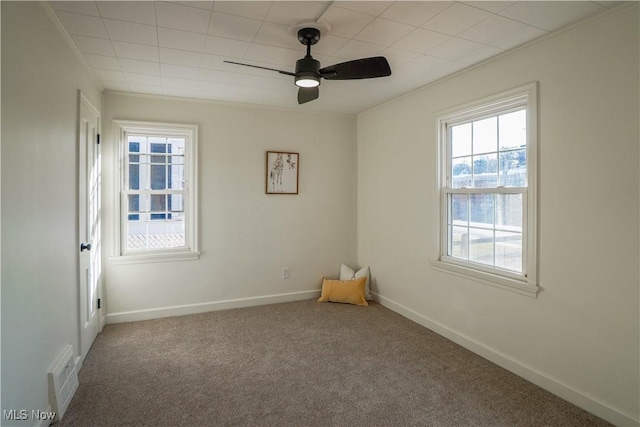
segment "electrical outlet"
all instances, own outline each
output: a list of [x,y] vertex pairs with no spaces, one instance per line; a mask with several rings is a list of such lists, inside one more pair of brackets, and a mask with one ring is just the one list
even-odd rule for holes
[[282,279],[288,279],[290,274],[290,272],[289,268],[283,268],[282,271]]

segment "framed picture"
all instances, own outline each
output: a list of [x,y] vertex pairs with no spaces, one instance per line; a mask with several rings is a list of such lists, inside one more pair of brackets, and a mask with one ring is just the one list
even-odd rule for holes
[[266,151],[266,194],[298,194],[299,164],[299,153],[284,152]]

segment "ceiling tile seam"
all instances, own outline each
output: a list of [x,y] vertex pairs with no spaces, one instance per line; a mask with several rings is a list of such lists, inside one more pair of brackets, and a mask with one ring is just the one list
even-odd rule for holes
[[[162,67],[163,63],[161,59],[160,56],[160,36],[159,34],[160,26],[157,26],[156,31],[156,35],[158,42],[157,51],[158,49],[158,62],[160,70],[161,85],[163,92],[166,88],[165,85],[163,72]],[[156,22],[157,20],[157,8],[155,8],[156,10]],[[164,63],[166,65],[174,65],[172,64],[168,64]]]
[[[466,38],[459,35],[451,37],[474,43],[483,45],[486,47],[497,48],[503,50],[509,50],[497,45],[481,42],[470,38]],[[534,38],[541,37],[550,33],[554,31],[545,30],[527,25],[529,27],[534,28],[545,33],[535,37]],[[501,40],[503,37],[495,40],[491,43]],[[518,34],[516,33],[510,33],[508,35]],[[475,25],[468,28],[470,29],[475,27]],[[481,24],[481,22],[476,24],[477,25]],[[505,18],[502,15],[501,18]],[[490,17],[486,19],[491,19]],[[575,0],[578,1],[580,0]],[[511,20],[514,21],[516,20]],[[527,24],[522,24],[525,25]]]
[[[281,49],[285,49],[293,52],[297,52],[296,50],[286,47],[279,46],[274,44],[271,44],[256,42],[256,38],[262,29],[262,27],[266,21],[262,21],[260,24],[260,27],[253,36],[253,38],[250,42],[246,42],[252,45],[265,46],[272,47],[276,47]],[[223,37],[217,36],[215,37],[219,37],[223,39],[234,40],[238,40],[236,39],[231,39],[227,37]],[[273,22],[268,22],[269,24],[273,24]]]
[[333,6],[335,4],[335,0],[331,0],[333,1],[330,1],[321,14],[316,18],[314,22],[316,23],[320,23],[321,22],[323,17],[324,17]]
[[[98,16],[82,13],[75,11],[70,11],[61,9],[57,9],[53,7],[50,6],[56,15],[59,12],[81,16],[92,18],[98,18],[102,19],[102,16]],[[55,3],[55,1],[48,0],[43,3]]]
[[[174,31],[178,31],[186,33],[194,34],[199,35],[203,35],[207,36],[211,34],[208,33],[208,28],[207,26],[207,31],[203,32],[193,31],[189,31],[178,28],[165,26],[164,25],[156,24],[156,28],[159,29],[166,29]],[[209,20],[211,19],[211,15],[210,14]],[[147,25],[145,24],[139,24],[142,25]]]
[[[335,37],[346,39],[350,41],[352,40],[361,41],[356,38],[359,34],[372,24],[376,20],[374,20],[361,29],[359,32],[350,37],[346,37],[337,35],[330,32],[329,34]],[[365,14],[369,16],[374,16],[378,19],[384,20],[400,24],[410,26],[415,28],[413,29],[420,28],[414,26],[414,25],[382,17],[378,14],[377,16],[368,14],[363,12],[357,12],[360,13]],[[283,24],[265,19],[263,22],[266,22],[279,25],[284,25]],[[377,43],[368,42],[368,43],[375,44],[379,46],[390,47],[385,45],[381,45]],[[350,11],[355,12],[345,8],[341,8],[341,9]],[[293,28],[290,26],[286,25],[288,27],[291,29]],[[318,23],[318,19],[314,22]],[[341,7],[337,6],[335,7],[339,8]],[[413,31],[413,30],[409,31],[409,32]],[[331,25],[330,23],[327,24]]]
[[[476,9],[490,14],[505,19],[530,27],[549,33],[550,30],[537,26],[527,22],[523,21],[504,15],[501,13],[508,8],[508,7],[498,12],[490,12],[473,5],[470,1],[465,3],[461,2],[455,2],[467,6],[472,7]],[[492,18],[492,16],[488,16],[488,17],[478,22],[472,26],[467,28],[467,30],[481,24],[487,20]],[[462,39],[479,43],[479,42],[470,39],[466,39],[458,37]],[[424,25],[432,19],[436,17],[434,16],[421,25]],[[594,3],[596,2],[590,1],[587,3]],[[602,6],[596,4],[597,6],[602,7]],[[434,29],[429,31],[435,31]],[[490,47],[496,47],[495,45]]]
[[[461,40],[468,41],[478,44],[481,44],[487,47],[497,48],[505,50],[504,49],[496,46],[490,45],[485,43],[470,39],[466,39],[457,35],[452,35],[440,32],[440,31],[417,27],[414,31],[419,29],[421,30],[425,30],[443,35],[444,36],[449,37],[449,39],[443,41],[433,46],[426,51],[422,51],[418,52],[416,51],[412,51],[395,46],[401,39],[397,41],[389,47],[411,53],[424,54],[429,51],[434,49],[453,38]],[[473,26],[468,28],[472,28],[476,25],[478,25],[485,20],[479,22]],[[489,17],[484,20],[491,18]],[[542,31],[549,32],[544,30]],[[408,34],[407,35],[411,34],[411,32]]]
[[[210,14],[212,10],[201,8],[184,3],[186,2],[180,1],[154,1],[154,10],[155,8],[155,3],[163,3],[182,6],[184,7],[188,7],[194,10],[200,11],[207,10]],[[157,16],[156,14],[156,18],[157,20]]]
[[516,1],[502,1],[505,5],[500,10],[493,12],[489,10],[481,8],[482,7],[477,6],[478,3],[482,4],[484,0],[469,0],[467,1],[457,1],[457,3],[471,7],[494,15],[507,8],[512,5]]
[[[260,24],[257,30],[253,36],[251,42],[249,43],[255,43],[256,38],[262,29],[264,25],[265,21],[264,20],[260,20]],[[236,15],[231,15],[234,16]]]
[[[266,17],[261,21],[263,22],[284,26],[286,26],[291,29],[293,27],[290,25],[286,24],[279,21],[271,20]],[[307,21],[302,21],[305,22],[309,22]],[[287,1],[289,0],[285,0],[283,1]],[[242,1],[244,0],[239,0]]]
[[[104,21],[105,19],[130,23],[142,25],[148,25],[150,26],[152,24],[147,24],[136,21],[131,21],[124,19],[116,19],[103,16],[103,13],[101,9],[100,10],[99,2],[95,1],[93,3],[95,4],[101,19]],[[157,26],[156,7],[155,2],[152,2],[153,4],[155,25]]]
[[[70,36],[77,36],[95,39],[96,40],[102,40],[112,42],[114,41],[119,42],[138,45],[142,46],[153,47],[160,47],[159,44],[154,45],[150,44],[135,42],[119,40],[112,40],[110,36],[107,38],[96,37],[78,33],[70,32],[68,32],[68,30],[65,26],[65,31],[66,33],[67,31]],[[112,47],[114,47],[113,45],[112,43]],[[157,29],[156,32],[157,34]]]
[[[546,33],[554,32],[559,29],[549,30],[517,19],[504,15],[500,13],[509,8],[506,8],[494,14],[502,18],[510,20],[517,23],[543,31]],[[599,14],[604,12],[609,9],[601,5],[597,4],[598,3],[593,1],[589,1],[585,3],[595,4],[600,10],[591,14],[590,16],[595,16]],[[578,20],[573,23],[578,23],[584,20],[589,18],[589,16],[578,19]],[[560,29],[566,28],[568,24],[563,24]],[[577,0],[576,3],[580,3]]]
[[[375,20],[371,22],[364,27],[350,38],[350,40],[364,41],[365,40],[357,39],[358,36],[370,26],[378,19],[408,26],[413,27],[413,29],[409,31],[403,36],[398,40],[394,41],[394,43],[395,43],[401,39],[408,34],[414,31],[418,28],[421,28],[413,25],[383,17],[379,16],[375,18]],[[369,43],[376,44],[378,43],[366,42]],[[386,46],[384,47],[388,47],[390,46]]]
[[[209,20],[207,26],[207,37],[209,34],[209,28],[210,28],[214,10],[213,5],[211,9],[209,12]],[[194,68],[201,69],[201,65],[203,60],[204,46],[203,44],[202,51],[201,51],[197,53],[201,56],[200,57],[198,62],[199,66]],[[206,45],[206,35],[205,38],[205,42],[204,42]],[[177,50],[184,51],[180,49],[179,49],[175,49]]]
[[[122,19],[116,19],[102,16],[100,10],[98,9],[100,16],[98,17],[90,15],[62,10],[54,10],[57,11],[75,15],[93,18],[99,18],[102,22],[103,27],[109,36],[109,40],[111,40],[111,36],[106,28],[105,21],[124,22],[124,23],[133,24],[144,26],[151,26],[156,27],[156,34],[158,28],[162,28],[177,31],[179,31],[201,35],[210,35],[207,31],[203,32],[182,30],[178,28],[164,26],[159,24],[157,21],[157,10],[154,3],[154,13],[156,22],[155,25],[141,23],[134,21],[130,21]],[[72,35],[77,35],[95,38],[100,38],[78,33],[68,33]],[[209,16],[209,25],[210,23],[212,14],[210,11]],[[198,8],[192,7],[192,9],[203,10]],[[233,16],[238,16],[231,14],[227,14]],[[168,3],[167,1],[162,3]],[[143,44],[142,42],[137,44]]]
[[[503,15],[499,13],[496,13],[495,15],[508,20],[533,28],[543,31],[546,33],[550,33],[550,30],[522,21],[519,20],[514,18]],[[475,25],[479,25],[481,23],[479,23]],[[567,24],[563,25],[564,26]],[[474,27],[469,27],[472,28]]]
[[[217,13],[224,14],[232,16],[256,20],[263,22],[264,22],[264,18],[260,19],[252,18],[242,15],[229,12],[222,12],[218,10],[216,10],[215,2],[214,1],[214,5],[210,12],[212,13],[210,14]],[[268,14],[273,6],[273,2],[272,2],[267,13]]]
[[429,18],[419,26],[421,28],[430,21],[434,19],[438,16],[442,14],[446,11],[453,7],[453,6],[457,4],[462,4],[458,1],[454,1],[451,5],[448,6],[444,9],[437,13],[433,16]]
[[[390,46],[387,47],[401,50],[405,52],[415,53],[419,54],[423,54],[425,52],[423,51],[415,51],[409,50],[396,46],[400,41],[404,39],[404,37],[399,40],[395,42]],[[415,28],[415,29],[406,34],[405,37],[409,36],[418,30],[425,30],[421,28]],[[454,37],[449,35],[442,33],[436,31],[428,30],[429,31],[447,36],[448,37]]]
[[[496,48],[504,51],[505,49],[500,47],[476,41],[477,40],[466,39],[462,37],[450,35],[433,30],[427,30],[446,36],[450,38],[438,43],[427,50],[418,52],[405,49],[394,46],[397,42],[392,45],[387,47],[399,50],[406,53],[417,54],[421,56],[430,56],[426,54],[444,44],[452,39],[455,39],[472,42],[481,45],[485,47]],[[442,59],[447,59],[445,58],[439,58]]]
[[[154,2],[153,6],[154,14],[154,18],[156,25],[155,32],[157,44],[155,47],[158,57],[158,64],[159,72],[161,77],[161,81],[160,82],[164,90],[164,85],[162,85],[163,81],[162,80],[162,73],[160,57],[160,49],[159,45],[160,43],[159,28],[158,23],[157,8],[155,2]],[[122,64],[121,62],[121,66],[122,68]],[[126,80],[126,75],[125,78]]]
[[346,8],[343,6],[334,2],[333,5],[336,8],[341,9],[346,11],[359,13],[365,15],[376,18],[381,16],[391,5],[387,6],[383,11],[376,15],[377,14],[372,14],[367,12],[359,11],[355,11],[351,9]]
[[[429,19],[419,27],[427,30],[436,32],[440,34],[448,35],[452,37],[457,37],[461,39],[467,40],[457,36],[460,34],[480,24],[493,17],[498,16],[498,14],[484,10],[480,8],[474,7],[474,9],[479,10],[490,15],[483,19],[468,27],[456,35],[447,34],[440,31],[434,30],[427,28],[423,28],[426,24],[448,9],[454,5],[452,5],[447,8],[433,17]],[[468,6],[467,4],[458,1],[453,4],[459,4],[464,6]],[[468,40],[471,41],[478,42],[474,40]]]
[[[498,15],[500,11],[496,12],[492,12],[482,8],[476,6],[477,1],[456,1],[456,3],[466,6],[471,7],[477,10],[488,13],[492,15]],[[510,6],[505,6],[501,11],[505,9]],[[506,0],[505,3],[507,3]],[[488,19],[491,17],[487,18]]]
[[[110,45],[114,53],[115,54],[111,57],[117,57],[117,53],[113,44],[113,41],[109,38],[106,39],[98,37],[82,35],[81,34],[67,33],[71,36],[76,36],[90,38],[95,40],[99,40],[109,42]],[[79,50],[84,54],[85,54],[82,50],[78,47]],[[92,54],[93,53],[87,52],[86,53],[86,54]],[[112,56],[110,55],[101,55],[104,56]],[[133,44],[137,44],[135,43],[130,43]],[[147,45],[142,45],[145,46],[149,46]],[[66,33],[66,28],[65,31]]]
[[[98,6],[97,2],[94,1],[93,3],[98,11],[99,17],[103,27],[105,33],[109,38],[110,41],[112,41],[111,36],[109,32],[103,17],[102,14],[102,13]],[[112,43],[112,47],[115,51],[115,49]]]
[[[232,38],[228,37],[205,34],[206,37],[214,37],[227,40],[236,41],[240,41],[248,44],[247,49],[253,44],[263,46],[273,47],[295,51],[295,50],[288,48],[272,44],[259,43],[253,42],[255,41],[250,42],[242,40]],[[208,53],[203,50],[199,52],[201,53]],[[178,50],[185,50],[183,49],[175,49]],[[243,60],[244,56],[240,58]],[[246,52],[245,50],[245,54],[246,56]],[[255,40],[255,35],[254,38]],[[165,47],[167,46],[162,46]],[[223,55],[218,55],[221,56]]]
[[[433,19],[455,5],[456,4],[466,4],[458,1],[454,1],[448,6],[439,12],[435,15],[428,18],[424,21],[418,25],[412,24],[395,19],[382,16],[386,10],[390,8],[393,5],[390,5],[382,12],[378,15],[376,17],[384,20],[413,27],[416,29],[428,29],[423,27],[426,23]],[[476,7],[475,8],[477,9],[493,15],[496,14]],[[446,35],[451,36],[450,34],[443,33],[439,31],[429,29],[429,31],[433,31],[442,34]],[[361,31],[367,28],[368,24],[357,34],[352,37],[353,40]],[[409,0],[412,1],[421,1],[419,0]],[[359,12],[365,14],[365,12]],[[484,19],[490,19],[488,17]],[[372,16],[372,15],[366,14]]]
[[392,2],[390,2],[390,3],[385,9],[380,12],[377,16],[380,17],[388,10],[392,7],[395,0]]

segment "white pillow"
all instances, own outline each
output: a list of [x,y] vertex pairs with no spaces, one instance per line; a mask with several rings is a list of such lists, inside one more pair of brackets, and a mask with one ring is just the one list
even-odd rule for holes
[[349,280],[358,279],[364,277],[366,278],[365,285],[365,299],[372,300],[372,297],[370,291],[370,269],[368,266],[363,268],[356,272],[351,268],[343,263],[341,263],[340,272],[340,280]]

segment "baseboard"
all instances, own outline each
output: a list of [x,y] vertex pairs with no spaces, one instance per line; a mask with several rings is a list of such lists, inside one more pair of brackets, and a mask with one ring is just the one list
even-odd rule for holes
[[104,327],[106,323],[106,315],[101,312],[101,314],[99,318],[99,332],[101,332]]
[[83,360],[84,360],[80,354],[79,356],[75,357],[75,368],[78,375],[83,365]]
[[390,299],[375,293],[372,293],[375,300],[385,307],[427,328],[502,367],[579,407],[617,426],[640,426],[640,420],[631,415],[613,407],[594,396],[517,360],[488,346],[428,318],[421,314]]
[[255,297],[235,299],[168,307],[115,313],[110,313],[105,316],[107,324],[110,324],[155,319],[159,318],[201,313],[229,309],[281,303],[316,298],[320,296],[320,290],[305,291],[282,294],[268,295]]

